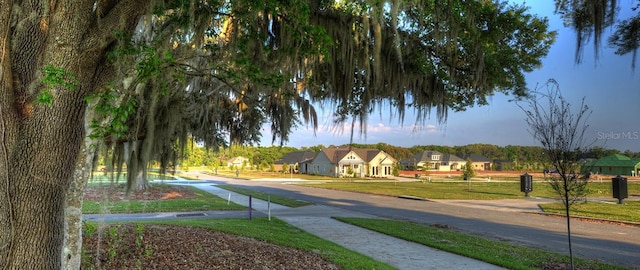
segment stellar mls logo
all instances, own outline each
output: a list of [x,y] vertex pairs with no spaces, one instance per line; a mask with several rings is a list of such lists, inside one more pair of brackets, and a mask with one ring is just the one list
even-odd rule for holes
[[636,140],[640,139],[640,131],[634,131],[616,132],[611,131],[607,132],[598,132],[597,135],[597,139],[600,140]]

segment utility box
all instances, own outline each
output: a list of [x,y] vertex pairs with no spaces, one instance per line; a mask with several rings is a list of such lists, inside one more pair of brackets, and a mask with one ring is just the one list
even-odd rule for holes
[[628,198],[628,193],[627,178],[626,178],[619,175],[613,178],[612,179],[612,189],[613,197],[618,199],[618,204],[622,204],[623,199]]
[[525,193],[525,197],[529,197],[528,193],[533,191],[533,184],[532,175],[530,175],[527,173],[526,173],[520,176],[520,182],[521,192],[523,192]]

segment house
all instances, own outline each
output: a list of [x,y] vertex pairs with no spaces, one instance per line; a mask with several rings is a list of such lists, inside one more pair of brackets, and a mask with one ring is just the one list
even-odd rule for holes
[[586,162],[582,165],[581,170],[584,173],[588,173],[588,172],[600,174],[611,175],[616,175],[637,176],[640,172],[640,158],[630,158],[626,156],[618,154],[608,156],[595,160]]
[[455,155],[451,154],[444,154],[440,152],[436,151],[424,151],[419,153],[418,153],[411,157],[404,159],[400,161],[400,165],[406,169],[410,170],[415,169],[420,170],[443,171],[451,171],[458,170],[462,169],[466,162],[465,160]]
[[463,159],[455,155],[451,154],[443,154],[441,162],[439,167],[441,171],[453,171],[462,170],[466,164],[466,160]]
[[473,169],[477,171],[486,170],[491,170],[492,166],[492,161],[489,159],[481,155],[477,154],[467,154],[463,156],[462,155],[462,159],[466,161],[469,160],[471,161]]
[[442,153],[435,151],[425,151],[418,153],[413,156],[400,160],[399,162],[402,167],[407,170],[439,170],[439,166],[442,155]]
[[287,153],[279,159],[274,162],[274,171],[282,171],[285,164],[292,166],[294,171],[304,173],[307,171],[310,161],[312,161],[316,155],[316,153],[309,151],[297,151],[295,152]]
[[227,161],[227,167],[232,168],[236,168],[236,169],[251,165],[250,164],[250,160],[248,158],[240,156],[239,156],[237,157],[232,158],[228,160]]
[[335,177],[387,177],[393,175],[393,167],[397,161],[388,154],[383,151],[375,149],[361,149],[353,147],[332,147],[323,149],[319,152],[310,164],[310,168],[307,168],[307,172],[310,173]]

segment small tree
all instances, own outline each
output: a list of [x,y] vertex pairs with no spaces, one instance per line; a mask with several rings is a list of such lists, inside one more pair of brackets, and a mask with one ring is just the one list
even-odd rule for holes
[[398,163],[394,163],[394,165],[392,169],[392,175],[397,177],[398,175],[399,177],[400,166],[402,166]]
[[584,135],[588,126],[586,122],[591,112],[585,103],[583,98],[577,110],[573,111],[569,102],[560,94],[558,83],[551,79],[546,83],[547,93],[535,92],[526,98],[526,107],[518,105],[526,114],[526,121],[535,140],[540,142],[547,156],[551,166],[557,173],[544,175],[547,181],[561,198],[565,208],[567,225],[569,250],[572,270],[574,265],[571,241],[570,208],[573,203],[582,199],[586,195],[588,178],[580,174],[580,160],[586,147]]
[[472,165],[472,161],[469,159],[467,159],[467,161],[463,170],[463,176],[465,180],[469,180],[476,175],[476,173]]

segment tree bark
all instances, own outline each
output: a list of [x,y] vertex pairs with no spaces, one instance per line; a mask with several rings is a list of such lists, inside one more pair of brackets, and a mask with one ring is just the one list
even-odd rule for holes
[[[106,49],[113,40],[112,34],[115,29],[131,32],[137,20],[149,5],[148,1],[99,1],[99,6],[105,8],[98,13],[93,0],[56,1],[20,1],[0,0],[0,265],[5,269],[60,269],[62,265],[62,251],[64,231],[65,195],[72,181],[85,135],[84,116],[86,105],[84,98],[95,91],[108,77],[108,70],[104,68]],[[64,85],[49,85],[43,82],[46,67],[54,67],[74,75],[66,79],[75,85],[72,89]],[[50,105],[37,101],[38,96],[46,89],[50,92],[52,100]],[[72,196],[81,196],[79,191]]]
[[[79,155],[74,175],[66,194],[65,205],[65,213],[64,240],[62,256],[63,269],[71,270],[74,269],[80,269],[82,260],[82,246],[83,224],[82,212],[83,200],[87,184],[93,168],[93,161],[96,151],[97,141],[86,136]],[[89,134],[91,129],[89,124],[93,115],[91,112],[87,112],[87,117],[85,117],[85,129]]]

